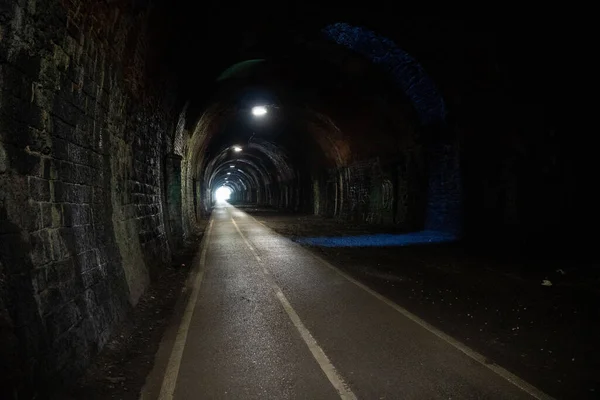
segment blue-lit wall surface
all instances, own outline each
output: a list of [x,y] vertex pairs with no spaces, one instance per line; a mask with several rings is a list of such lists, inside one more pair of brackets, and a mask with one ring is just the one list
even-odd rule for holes
[[462,190],[459,159],[458,144],[439,142],[430,146],[429,153],[429,172],[425,230],[441,231],[460,236],[463,228],[462,197]]
[[[354,243],[358,245],[374,246],[378,243],[390,243],[386,245],[401,245],[445,241],[450,237],[455,238],[460,236],[462,231],[462,190],[458,144],[444,135],[439,135],[440,139],[428,142],[427,147],[428,169],[427,202],[424,227],[425,231],[407,235],[375,236],[360,237],[353,241],[349,238],[332,238],[328,242],[322,238],[313,243]],[[364,28],[352,26],[346,23],[336,23],[323,28],[323,34],[330,40],[364,56],[388,72],[398,86],[406,95],[411,102],[423,126],[443,130],[448,128],[445,122],[446,116],[446,105],[432,80],[416,60],[390,40]]]
[[294,240],[299,243],[313,246],[328,247],[382,247],[403,246],[432,244],[447,243],[455,241],[458,238],[452,233],[436,231],[426,231],[403,234],[375,234],[352,236],[325,237],[298,238]]
[[405,93],[413,105],[421,121],[425,125],[441,122],[445,119],[446,109],[444,101],[432,80],[417,61],[388,38],[380,36],[364,28],[352,26],[346,23],[335,23],[324,28],[323,33],[327,38],[339,44],[364,56],[390,73],[397,84]]

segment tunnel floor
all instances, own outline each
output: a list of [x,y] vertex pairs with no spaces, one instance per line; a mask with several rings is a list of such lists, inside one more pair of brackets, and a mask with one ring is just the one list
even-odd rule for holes
[[[402,233],[391,227],[376,226],[362,223],[350,224],[309,215],[288,214],[269,209],[248,206],[243,209],[280,234],[305,245],[310,250],[361,282],[411,311],[435,326],[557,398],[596,398],[600,390],[600,363],[590,354],[597,354],[600,349],[596,338],[600,336],[600,311],[594,305],[600,303],[600,268],[574,254],[561,258],[510,252],[504,249],[474,248],[459,242],[408,246],[370,247],[330,247],[309,239],[327,237],[337,239]],[[552,286],[541,286],[544,278],[552,282]]]
[[206,235],[199,273],[192,279],[195,283],[176,333],[165,346],[170,347],[169,356],[158,362],[143,392],[143,398],[173,398],[177,399],[220,398],[300,398],[315,399],[338,398],[511,398],[539,398],[541,392],[484,357],[368,288],[319,258],[309,251],[270,229],[243,211],[227,205],[214,210],[211,227]]

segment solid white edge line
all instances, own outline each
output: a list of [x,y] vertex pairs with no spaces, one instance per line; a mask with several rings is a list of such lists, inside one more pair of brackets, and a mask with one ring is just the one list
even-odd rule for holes
[[193,315],[203,277],[209,238],[212,230],[213,220],[211,216],[208,228],[201,244],[202,250],[199,262],[199,268],[193,283],[192,291],[182,317],[181,321],[167,366],[158,398],[160,400],[172,400],[175,389],[182,357],[186,342],[190,323]]
[[[384,303],[391,307],[404,316],[452,346],[523,391],[538,400],[554,400],[554,398],[510,372],[504,368],[494,363],[490,363],[486,357],[438,329],[428,323],[409,311],[355,279],[304,247],[280,234],[291,243],[308,252],[314,258],[327,267]],[[279,234],[251,215],[246,213],[259,224],[265,228],[279,235]]]
[[[264,265],[261,265],[267,281],[272,288],[275,294],[294,326],[309,349],[314,358],[332,385],[338,393],[341,399],[346,400],[356,400],[357,398],[339,374],[323,350],[303,323],[279,287],[273,279]],[[260,260],[254,249],[246,238],[235,221],[232,216],[231,220],[243,240],[254,255]]]

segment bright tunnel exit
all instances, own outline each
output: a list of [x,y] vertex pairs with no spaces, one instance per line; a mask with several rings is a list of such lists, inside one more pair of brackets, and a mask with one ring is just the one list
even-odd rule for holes
[[230,198],[232,191],[229,187],[225,186],[221,186],[223,187],[218,188],[215,193],[215,198],[217,202],[224,202],[230,199]]

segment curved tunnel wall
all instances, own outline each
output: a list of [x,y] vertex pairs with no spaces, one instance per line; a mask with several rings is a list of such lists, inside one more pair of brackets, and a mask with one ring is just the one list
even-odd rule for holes
[[165,219],[164,156],[169,153],[176,121],[174,99],[161,93],[169,85],[168,76],[145,61],[161,46],[147,26],[152,14],[147,10],[99,2],[67,2],[40,0],[35,2],[5,1],[0,7],[1,34],[0,46],[0,342],[1,397],[16,384],[26,392],[35,388],[38,380],[77,376],[106,343],[115,326],[138,300],[153,278],[170,260],[171,252],[167,239],[169,221]]
[[[380,36],[370,30],[345,23],[334,23],[322,29],[326,37],[345,47],[357,52],[366,57],[373,63],[389,73],[393,80],[406,95],[415,110],[424,129],[424,133],[437,136],[436,141],[426,137],[424,143],[428,180],[425,223],[425,229],[449,231],[459,235],[461,231],[462,192],[457,138],[445,127],[446,109],[445,103],[435,84],[417,61],[388,38]],[[402,200],[411,195],[405,189],[412,169],[411,163],[397,166],[395,175],[381,178],[381,192],[375,195],[382,207],[381,213],[385,214],[386,209],[394,206],[400,214],[413,214],[414,210],[407,210],[409,200],[402,204]],[[364,205],[366,199],[358,199],[359,207],[370,208]],[[377,219],[377,216],[367,216],[362,219]],[[360,191],[363,184],[359,183],[356,191]],[[353,183],[346,183],[350,188]],[[363,214],[369,211],[358,211]],[[396,198],[385,198],[392,197],[393,192]],[[434,132],[442,130],[446,132]],[[442,144],[439,138],[443,138]]]
[[388,38],[379,35],[365,28],[341,22],[326,26],[323,31],[326,37],[345,47],[357,52],[368,58],[372,62],[390,73],[394,80],[408,96],[422,123],[426,125],[443,122],[446,116],[446,108],[442,97],[432,80],[417,61]]
[[[467,235],[512,240],[548,239],[547,228],[576,227],[588,209],[569,197],[571,188],[582,198],[593,199],[583,182],[582,163],[566,162],[566,155],[579,154],[554,126],[536,126],[540,112],[510,98],[497,78],[492,61],[477,71],[482,75],[455,86],[455,69],[448,75],[430,74],[435,86],[421,73],[433,63],[419,64],[390,41],[366,30],[339,23],[325,29],[335,40],[319,39],[304,44],[330,74],[320,82],[326,88],[284,109],[298,122],[301,141],[254,137],[244,143],[232,182],[225,182],[228,158],[218,158],[226,144],[218,142],[224,125],[239,110],[225,101],[202,104],[200,116],[192,98],[175,98],[177,91],[171,75],[155,62],[165,40],[156,37],[169,29],[149,28],[155,12],[163,16],[163,9],[130,8],[120,3],[32,1],[5,1],[0,8],[0,235],[0,344],[0,371],[5,379],[25,387],[38,378],[68,378],[81,372],[107,341],[111,333],[184,241],[195,236],[210,212],[215,188],[223,183],[234,188],[234,200],[363,222],[397,225],[408,231],[429,228],[460,231],[464,223]],[[473,75],[474,62],[459,60],[465,76]],[[391,79],[400,90],[386,87]],[[469,49],[476,56],[482,52],[476,47]]]

